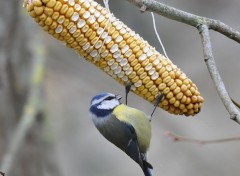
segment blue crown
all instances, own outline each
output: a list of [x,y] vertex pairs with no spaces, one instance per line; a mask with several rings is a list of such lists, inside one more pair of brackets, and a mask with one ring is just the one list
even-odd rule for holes
[[100,93],[96,95],[92,98],[91,103],[95,100],[101,99],[103,97],[109,94],[110,93],[104,92],[102,93]]

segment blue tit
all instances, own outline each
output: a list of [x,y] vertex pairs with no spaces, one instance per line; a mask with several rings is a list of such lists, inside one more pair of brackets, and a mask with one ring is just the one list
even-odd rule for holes
[[149,121],[145,113],[137,109],[129,107],[125,105],[120,103],[121,96],[108,93],[102,93],[93,97],[91,101],[90,109],[89,109],[92,120],[96,127],[99,131],[105,138],[123,151],[136,162],[140,165],[145,175],[146,176],[152,176],[151,172],[152,166],[146,160],[146,153],[149,148],[151,136],[151,126]]

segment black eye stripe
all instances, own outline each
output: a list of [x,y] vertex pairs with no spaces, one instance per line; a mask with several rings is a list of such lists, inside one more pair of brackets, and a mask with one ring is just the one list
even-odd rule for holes
[[108,97],[103,100],[111,100],[115,98],[113,97]]

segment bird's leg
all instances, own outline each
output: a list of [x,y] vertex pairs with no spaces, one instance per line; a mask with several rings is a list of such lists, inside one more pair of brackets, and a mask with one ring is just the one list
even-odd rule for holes
[[127,104],[127,98],[129,93],[131,89],[132,83],[128,82],[126,82],[125,87],[125,96],[126,106]]
[[150,116],[149,122],[150,121],[151,122],[154,112],[155,112],[156,108],[159,104],[163,98],[164,94],[162,93],[160,93],[157,97],[155,103],[154,104],[154,108]]

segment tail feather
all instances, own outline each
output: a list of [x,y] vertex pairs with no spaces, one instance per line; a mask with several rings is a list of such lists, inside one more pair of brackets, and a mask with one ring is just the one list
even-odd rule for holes
[[143,165],[146,169],[146,167],[150,169],[153,169],[153,166],[145,160],[143,160]]
[[152,165],[146,161],[146,158],[144,158],[143,161],[143,169],[142,167],[145,176],[152,176],[151,170],[153,169]]
[[143,171],[145,175],[146,176],[152,176],[151,169],[152,171],[152,169],[146,166],[144,166]]

